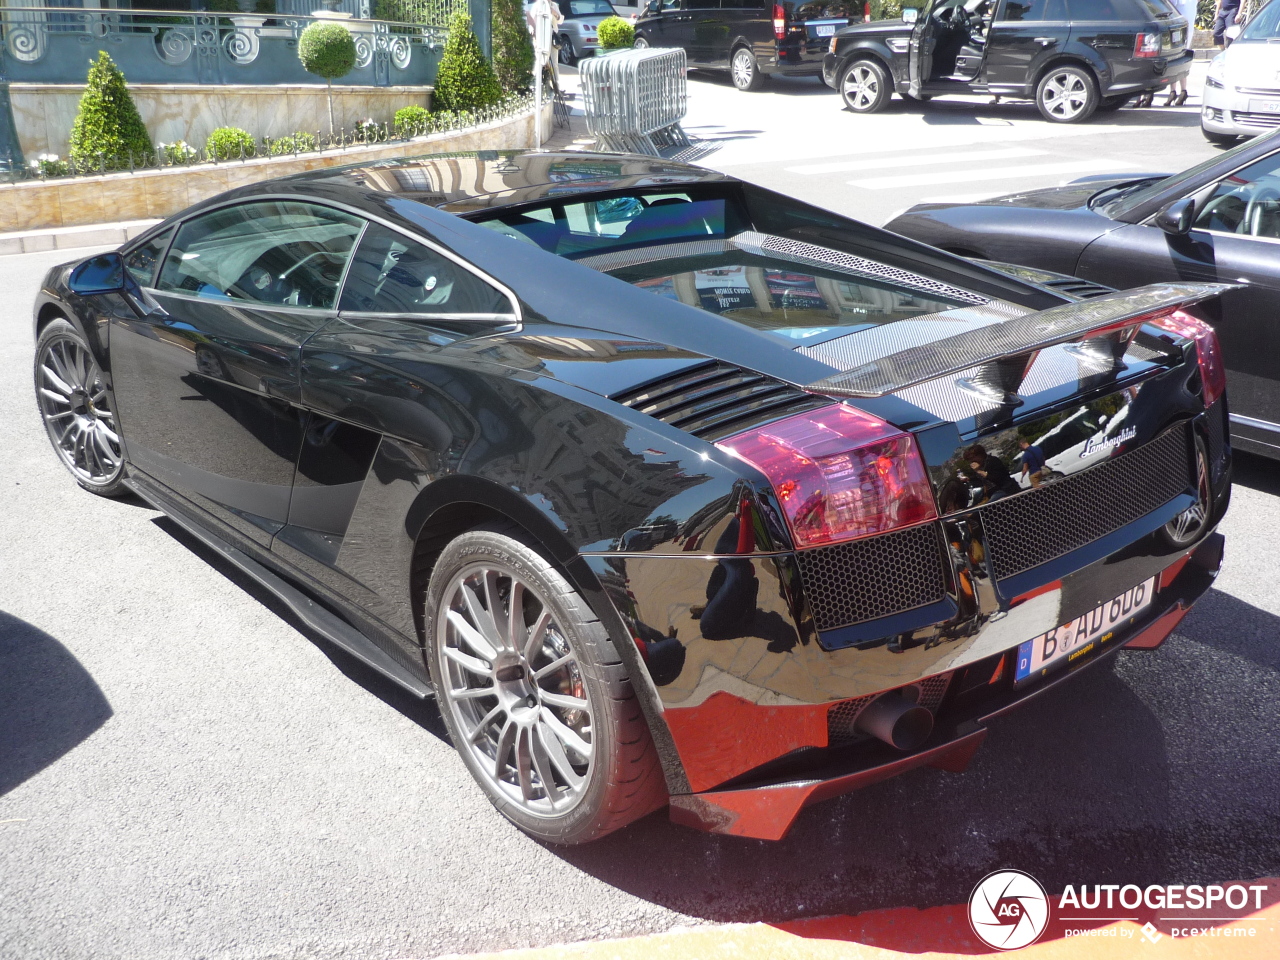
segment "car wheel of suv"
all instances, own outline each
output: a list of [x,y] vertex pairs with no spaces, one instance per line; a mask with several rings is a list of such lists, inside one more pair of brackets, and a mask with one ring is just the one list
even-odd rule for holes
[[123,484],[124,460],[114,407],[102,373],[87,343],[76,328],[64,318],[58,318],[44,328],[37,343],[34,369],[37,404],[50,441],[63,464],[83,489],[105,497],[119,496],[128,492]]
[[869,59],[858,59],[850,63],[841,76],[838,88],[848,109],[856,113],[868,114],[878,112],[889,102],[892,93],[891,84],[887,72],[877,61]]
[[571,39],[567,34],[562,34],[560,40],[561,42],[559,54],[559,61],[565,65],[572,66],[576,64],[578,58]]
[[427,657],[445,724],[467,767],[498,810],[521,829],[539,839],[558,844],[584,843],[617,829],[662,806],[667,800],[665,782],[645,719],[625,669],[605,629],[575,588],[510,525],[496,525],[467,532],[447,545],[433,568],[423,609]]
[[1060,66],[1050,69],[1041,79],[1036,90],[1036,102],[1042,116],[1051,122],[1068,123],[1083,122],[1093,115],[1099,104],[1098,88],[1091,73],[1085,69],[1073,66]]
[[1219,133],[1208,130],[1202,126],[1202,133],[1207,141],[1216,145],[1225,146],[1230,146],[1236,144],[1240,138],[1236,135]]
[[646,49],[650,47],[648,40],[643,36],[636,36],[633,42],[633,49]]
[[754,54],[747,47],[740,47],[733,53],[730,72],[733,84],[740,91],[752,91],[758,89],[761,85],[763,76],[760,71]]
[[1118,110],[1125,106],[1133,98],[1127,96],[1117,96],[1102,98],[1097,108],[1097,112],[1113,112]]

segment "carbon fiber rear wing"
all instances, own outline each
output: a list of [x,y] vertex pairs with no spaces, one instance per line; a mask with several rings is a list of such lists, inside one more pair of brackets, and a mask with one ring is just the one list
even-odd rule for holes
[[1073,342],[1080,354],[1104,363],[1119,364],[1126,348],[1140,325],[1156,316],[1218,296],[1237,285],[1197,283],[1162,283],[1025,314],[886,355],[806,385],[806,389],[818,393],[868,398],[880,397],[920,383],[968,372],[961,385],[1015,403],[1017,390],[1040,349]]

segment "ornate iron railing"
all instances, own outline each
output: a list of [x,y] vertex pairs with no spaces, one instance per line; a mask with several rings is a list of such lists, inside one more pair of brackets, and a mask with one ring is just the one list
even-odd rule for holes
[[[82,83],[98,50],[107,50],[131,83],[254,84],[318,83],[319,79],[302,68],[296,48],[300,34],[316,17],[228,13],[182,13],[41,7],[0,8],[0,74],[15,82]],[[357,52],[356,67],[339,83],[362,86],[415,85],[433,83],[446,36],[445,27],[358,19],[341,20],[354,34]]]

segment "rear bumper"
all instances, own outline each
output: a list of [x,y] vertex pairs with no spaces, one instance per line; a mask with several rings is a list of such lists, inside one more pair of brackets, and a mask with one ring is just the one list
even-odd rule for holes
[[782,839],[803,808],[925,765],[951,772],[962,772],[986,737],[986,722],[1114,656],[1122,647],[1151,651],[1163,643],[1198,599],[1209,589],[1218,574],[1223,554],[1223,537],[1215,532],[1166,567],[1159,576],[1155,603],[1142,620],[1123,634],[1115,636],[1094,653],[1040,681],[1023,686],[1004,685],[978,703],[941,712],[933,734],[920,751],[904,756],[877,742],[839,750],[827,750],[824,761],[796,775],[765,778],[724,789],[671,797],[670,817],[675,822],[706,831],[762,839]]
[[1169,58],[1155,58],[1149,61],[1129,61],[1129,68],[1123,72],[1123,82],[1109,84],[1102,92],[1103,96],[1108,97],[1159,89],[1188,76],[1195,57],[1190,49],[1177,56]]

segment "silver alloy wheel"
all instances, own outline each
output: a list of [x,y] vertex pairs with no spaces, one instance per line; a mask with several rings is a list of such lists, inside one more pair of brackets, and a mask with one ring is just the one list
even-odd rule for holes
[[842,87],[842,93],[846,102],[855,110],[866,110],[875,102],[879,95],[879,79],[875,71],[863,61],[855,64],[846,71]]
[[96,486],[105,486],[118,478],[122,463],[121,445],[101,370],[81,342],[71,336],[58,336],[46,342],[37,363],[37,398],[40,411],[51,441],[65,464],[81,482]]
[[633,44],[633,49],[647,49],[650,45],[646,38],[642,36],[634,38]]
[[748,88],[753,81],[756,71],[756,65],[754,55],[747,48],[741,48],[735,52],[731,66],[733,79],[736,86],[740,88]]
[[1177,545],[1189,544],[1201,535],[1208,520],[1211,495],[1207,457],[1202,446],[1197,442],[1196,456],[1197,468],[1197,499],[1192,505],[1168,522],[1165,527],[1168,536]]
[[438,619],[435,642],[443,675],[437,679],[438,693],[461,735],[457,748],[469,752],[492,789],[526,813],[540,817],[560,817],[578,805],[589,782],[594,756],[594,712],[578,660],[551,609],[530,585],[494,560],[464,566],[444,591],[446,605]]
[[1068,121],[1080,115],[1087,105],[1090,93],[1087,81],[1077,73],[1064,71],[1050,76],[1041,88],[1041,95],[1044,108],[1057,119]]

